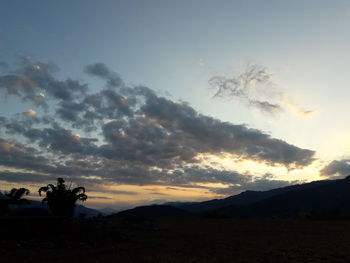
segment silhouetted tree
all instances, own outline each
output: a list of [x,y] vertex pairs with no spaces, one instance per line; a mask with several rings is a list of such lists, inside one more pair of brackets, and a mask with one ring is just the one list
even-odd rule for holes
[[10,192],[6,193],[5,192],[5,196],[9,197],[13,202],[15,204],[29,203],[27,199],[23,198],[24,195],[28,195],[30,192],[29,190],[25,188],[21,188],[17,189],[18,188],[12,188]]
[[74,214],[74,209],[77,201],[84,201],[88,198],[85,192],[85,187],[79,187],[72,189],[68,189],[64,183],[65,181],[61,178],[57,178],[57,185],[49,184],[46,186],[42,187],[38,190],[40,197],[42,192],[46,192],[46,197],[42,201],[42,203],[47,203],[50,209],[54,215],[59,216],[72,217]]
[[16,205],[27,204],[30,202],[22,196],[27,195],[30,193],[28,189],[24,188],[14,188],[9,192],[5,192],[3,195],[0,191],[0,215],[7,215],[10,210],[8,205]]

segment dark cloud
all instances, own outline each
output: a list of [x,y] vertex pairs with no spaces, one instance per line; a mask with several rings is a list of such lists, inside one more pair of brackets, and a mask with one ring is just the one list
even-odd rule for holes
[[[39,150],[11,140],[0,139],[0,166],[1,166],[28,171],[33,176],[33,174],[44,174],[45,176],[62,177],[71,177],[79,179],[83,176],[90,176],[94,175],[100,166],[96,160],[87,158],[83,160],[79,159],[80,158],[59,154],[53,155],[51,152],[44,149]],[[90,184],[97,181],[90,180]],[[28,173],[21,173],[24,175]]]
[[77,122],[81,121],[81,118],[79,116],[79,115],[81,112],[86,110],[86,106],[83,104],[70,101],[63,101],[59,103],[59,107],[56,111],[57,114],[62,120],[70,122]]
[[251,177],[250,175],[241,174],[237,172],[233,171],[224,170],[220,170],[209,167],[189,167],[191,168],[180,169],[173,171],[171,175],[169,185],[180,186],[186,186],[190,182],[199,184],[216,183],[218,182],[229,185],[238,185],[243,183]]
[[38,106],[41,106],[47,109],[48,105],[46,97],[47,95],[53,99],[59,100],[70,101],[84,94],[87,90],[87,85],[75,80],[69,78],[63,81],[57,80],[53,75],[59,70],[53,63],[47,63],[37,62],[28,57],[21,57],[21,68],[14,73],[4,75],[0,77],[0,89],[5,90],[5,95],[11,95],[20,97],[24,101],[29,101]]
[[28,147],[22,144],[9,140],[5,140],[0,138],[0,165],[8,167],[18,168],[30,170],[37,170],[47,166],[46,164],[49,160],[43,157],[39,156],[39,151],[32,147]]
[[103,199],[106,200],[111,199],[113,198],[102,196],[95,196],[89,195],[89,199]]
[[[68,177],[86,186],[96,187],[100,184],[117,183],[143,185],[151,184],[188,187],[202,183],[221,183],[240,189],[250,186],[263,188],[264,183],[271,179],[255,180],[249,175],[206,167],[202,167],[198,155],[227,153],[239,158],[261,162],[271,165],[282,165],[290,168],[308,166],[314,159],[314,151],[303,149],[272,137],[264,132],[244,126],[221,121],[199,113],[187,103],[180,101],[175,101],[159,96],[152,90],[144,86],[127,87],[116,73],[109,70],[105,65],[100,63],[87,66],[85,70],[88,74],[102,78],[106,83],[106,87],[90,92],[87,85],[71,79],[57,80],[54,75],[58,69],[51,63],[34,62],[30,59],[23,59],[21,68],[16,74],[0,76],[0,88],[6,89],[8,94],[18,95],[22,100],[30,100],[38,106],[44,106],[35,99],[35,95],[41,97],[47,108],[45,116],[31,109],[10,118],[0,118],[0,127],[7,137],[0,140],[0,165],[7,167],[27,170],[15,177],[6,176],[6,181],[17,180],[27,175],[29,179],[36,174],[55,177]],[[249,76],[261,83],[269,81],[268,74],[263,71],[259,72],[257,68]],[[277,106],[265,101],[253,101],[272,112]],[[244,97],[244,90],[231,91]],[[285,182],[272,180],[271,184],[281,184]]]
[[111,87],[120,87],[124,85],[123,81],[117,73],[110,71],[110,70],[105,64],[101,63],[94,63],[96,64],[91,64],[86,66],[85,68],[85,72],[93,76],[99,77],[107,81],[108,86]]
[[41,147],[51,151],[67,154],[93,155],[97,153],[97,147],[94,143],[99,140],[96,138],[91,138],[83,137],[78,134],[73,134],[71,130],[68,130],[61,127],[56,123],[52,123],[52,127],[48,128],[28,128],[22,123],[11,122],[6,125],[7,133],[14,134],[20,134],[24,136],[31,143],[37,143]]
[[348,175],[350,174],[350,159],[343,159],[341,160],[335,160],[331,162],[320,170],[320,175],[324,177],[331,178],[343,178]]
[[36,130],[30,130],[27,132],[33,132],[31,135],[31,140],[39,142],[39,146],[43,147],[47,147],[53,151],[58,151],[65,154],[74,154],[93,155],[96,150],[96,146],[93,143],[99,140],[95,138],[88,138],[82,137],[78,134],[74,134],[69,130],[67,130],[56,125],[52,128],[46,128],[42,130],[34,129]]
[[[191,107],[185,103],[175,102],[153,95],[148,95],[145,105],[140,109],[148,118],[156,120],[156,124],[167,131],[175,131],[170,135],[174,135],[177,141],[181,142],[181,148],[187,158],[198,153],[216,153],[225,152],[235,154],[244,158],[271,163],[277,163],[285,165],[289,165],[304,166],[310,164],[313,160],[314,151],[304,150],[286,143],[284,141],[272,138],[268,135],[258,130],[248,128],[243,125],[236,125],[225,122],[206,116],[199,114]],[[160,143],[162,138],[160,136]]]
[[59,118],[68,123],[74,128],[81,129],[87,132],[96,130],[96,127],[101,127],[103,124],[102,120],[115,119],[119,119],[124,117],[133,117],[136,104],[136,99],[131,96],[122,95],[111,89],[104,89],[102,91],[82,97],[79,101],[61,101],[56,109],[56,114]]
[[[22,145],[15,145],[7,141],[0,144],[1,155],[5,157],[0,163],[2,165],[30,170],[51,175],[49,176],[37,175],[37,173],[11,173],[12,177],[8,174],[3,180],[17,182],[22,181],[26,181],[25,176],[28,176],[28,181],[32,180],[33,176],[37,176],[38,180],[53,178],[58,175],[63,175],[68,176],[76,181],[88,186],[96,191],[108,192],[108,189],[98,187],[100,180],[83,179],[91,176],[100,177],[104,183],[112,182],[116,183],[169,185],[187,187],[188,184],[214,183],[218,182],[229,185],[233,185],[230,190],[241,190],[249,188],[261,190],[269,186],[269,182],[267,178],[260,179],[254,181],[251,175],[237,173],[233,171],[219,170],[208,167],[193,167],[180,169],[176,169],[172,171],[150,171],[147,166],[134,164],[134,166],[130,166],[130,163],[116,162],[107,160],[103,163],[94,163],[90,160],[76,160],[68,161],[63,165],[46,165],[48,160],[36,156],[37,152],[31,149],[28,149]],[[287,182],[271,180],[272,186],[287,184]],[[118,194],[131,194],[127,193],[118,191]],[[9,159],[15,162],[8,162]],[[213,190],[219,191],[217,188]],[[264,182],[265,186],[262,186]]]
[[12,172],[7,170],[3,171],[0,171],[0,180],[15,183],[41,183],[50,182],[57,179],[54,177],[36,173],[34,173]]

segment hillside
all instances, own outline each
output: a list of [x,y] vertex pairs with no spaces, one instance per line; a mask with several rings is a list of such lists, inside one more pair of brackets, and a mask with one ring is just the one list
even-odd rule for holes
[[186,218],[203,216],[213,216],[239,218],[283,218],[306,217],[333,218],[344,218],[350,216],[350,176],[344,179],[332,180],[324,180],[278,188],[266,191],[246,191],[239,194],[222,199],[215,199],[202,202],[184,203],[179,202],[167,203],[167,205],[145,206],[135,208],[117,213],[115,216],[156,218]]
[[202,212],[210,210],[215,210],[230,206],[244,206],[267,199],[272,197],[281,195],[288,192],[300,190],[304,190],[328,184],[334,182],[329,180],[325,180],[321,181],[316,181],[309,183],[294,185],[281,188],[278,188],[266,191],[252,191],[248,190],[237,195],[232,196],[222,199],[215,199],[203,202],[178,204],[176,206],[183,209],[193,212]]
[[335,217],[348,217],[350,214],[350,177],[341,180],[327,181],[327,183],[315,184],[308,184],[309,187],[294,188],[290,191],[261,200],[238,208],[235,206],[228,206],[217,210],[218,213],[233,217],[293,217],[297,216],[320,217],[326,217],[330,218]]

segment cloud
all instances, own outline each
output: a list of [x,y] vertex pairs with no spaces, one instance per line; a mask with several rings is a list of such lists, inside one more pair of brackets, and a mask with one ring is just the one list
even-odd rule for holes
[[28,109],[27,111],[23,112],[23,114],[29,117],[31,117],[36,116],[37,112],[36,111],[32,109]]
[[17,172],[13,172],[6,170],[4,171],[0,171],[0,180],[6,181],[14,183],[30,183],[28,182],[35,183],[40,183],[52,181],[56,179],[55,177],[51,176],[49,176],[37,173],[31,173]]
[[[245,190],[264,191],[276,188],[284,187],[290,185],[296,184],[301,182],[294,180],[290,181],[282,180],[278,180],[270,174],[266,174],[262,176],[254,176],[246,173],[242,174],[233,171],[210,169],[193,169],[189,175],[195,174],[197,179],[199,179],[197,183],[211,183],[220,182],[227,186],[225,187],[219,187],[195,185],[193,186],[196,187],[203,188],[220,195],[232,195]],[[186,184],[182,187],[189,187]]]
[[350,159],[343,159],[341,160],[334,160],[320,170],[320,175],[324,177],[331,178],[343,178],[350,174]]
[[7,70],[9,67],[8,63],[4,62],[1,62],[0,60],[0,70],[3,69]]
[[104,196],[95,196],[89,195],[89,199],[102,199],[107,200],[112,199],[112,198]]
[[56,111],[56,113],[62,120],[71,122],[75,122],[80,121],[79,115],[84,109],[85,111],[85,105],[81,103],[78,103],[70,101],[63,101],[59,103],[59,107],[60,106]]
[[249,105],[256,107],[265,112],[267,112],[271,114],[275,114],[283,111],[283,108],[278,104],[273,104],[267,101],[249,101]]
[[48,161],[46,158],[36,156],[39,152],[35,148],[26,146],[22,144],[9,140],[0,139],[0,165],[10,167],[27,169],[28,170],[37,170],[45,166]]
[[39,146],[48,148],[52,151],[60,152],[66,154],[71,154],[94,155],[94,151],[96,150],[96,146],[93,144],[99,139],[95,138],[80,137],[80,135],[72,133],[72,131],[63,128],[56,124],[54,124],[52,128],[36,129],[31,129],[27,130],[22,134],[26,137],[32,142],[38,142]]
[[305,109],[302,105],[295,103],[290,100],[287,100],[285,99],[281,101],[281,105],[282,104],[287,108],[288,108],[296,115],[303,118],[309,118],[313,116],[313,115],[317,113],[317,111],[315,110],[311,110]]
[[231,186],[223,188],[221,188],[211,189],[211,191],[221,195],[232,195],[242,191],[242,190],[259,191],[265,191],[277,188],[286,187],[286,186],[295,184],[298,181],[292,181],[264,179],[255,179],[257,180],[253,180],[249,183],[237,186]]
[[21,57],[21,66],[15,73],[4,75],[0,77],[0,90],[4,90],[6,96],[18,96],[24,101],[31,101],[34,105],[46,108],[48,107],[48,105],[43,94],[48,94],[53,99],[70,101],[85,93],[87,90],[87,86],[75,80],[69,78],[62,81],[55,79],[54,75],[58,70],[57,66],[51,63],[36,62],[31,57]]
[[[290,168],[307,166],[314,161],[314,151],[300,148],[255,129],[222,121],[199,113],[186,102],[172,100],[158,95],[151,89],[143,86],[127,87],[118,74],[113,72],[101,63],[85,66],[85,72],[92,76],[96,76],[104,80],[106,85],[89,90],[89,85],[70,79],[60,80],[55,77],[57,67],[52,64],[39,62],[27,58],[22,60],[22,65],[15,75],[0,75],[0,88],[17,96],[23,101],[30,100],[38,107],[42,107],[35,96],[42,98],[46,110],[44,114],[39,114],[34,108],[11,118],[0,117],[0,129],[6,133],[0,140],[0,164],[8,169],[6,180],[24,180],[23,177],[31,178],[37,174],[39,178],[68,177],[84,185],[95,187],[100,184],[117,183],[140,185],[161,185],[189,187],[201,183],[223,183],[229,186],[246,187],[253,183],[252,176],[210,167],[205,167],[197,157],[204,154],[217,154],[228,153],[242,159],[257,161],[273,166],[280,165]],[[258,83],[265,83],[269,81],[269,74],[256,68],[250,74],[251,79]],[[271,112],[280,110],[276,106],[266,101],[250,101]],[[25,171],[11,177],[8,168],[22,169]],[[237,94],[244,92],[237,90]]]
[[145,99],[145,103],[139,110],[140,117],[118,120],[105,124],[102,128],[104,137],[108,143],[104,147],[109,156],[113,155],[119,158],[125,158],[129,160],[139,160],[152,165],[169,165],[177,161],[191,162],[198,153],[210,153],[214,154],[225,152],[237,155],[243,158],[273,164],[280,164],[288,166],[304,166],[310,164],[313,160],[313,151],[298,148],[283,141],[272,138],[258,130],[250,129],[242,125],[236,125],[222,122],[218,120],[198,113],[191,107],[185,103],[171,101],[149,92]]
[[124,85],[123,81],[117,73],[110,71],[110,70],[105,64],[101,63],[94,63],[96,64],[91,64],[86,66],[85,68],[85,72],[93,76],[95,76],[103,79],[106,80],[109,87],[119,87]]
[[216,89],[214,96],[229,99],[234,98],[238,99],[248,106],[257,108],[266,113],[274,114],[282,111],[282,107],[276,102],[270,102],[264,99],[264,95],[268,95],[269,99],[276,99],[274,98],[280,94],[274,89],[274,84],[272,80],[273,73],[268,72],[267,68],[256,64],[249,63],[243,73],[239,74],[239,75],[228,78],[221,76],[212,77],[209,82],[212,88]]
[[266,67],[256,64],[249,63],[243,72],[233,77],[215,76],[209,80],[209,84],[215,91],[214,98],[232,99],[236,99],[245,104],[246,106],[255,108],[264,113],[275,115],[284,112],[287,108],[297,115],[303,117],[310,117],[315,111],[306,109],[300,105],[292,102],[281,89],[277,87],[273,80],[274,74],[269,72],[269,71]]

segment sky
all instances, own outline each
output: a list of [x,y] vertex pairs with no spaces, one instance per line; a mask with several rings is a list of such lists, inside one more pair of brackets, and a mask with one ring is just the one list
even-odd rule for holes
[[154,1],[100,1],[82,0],[50,2],[41,0],[31,1],[0,1],[0,191],[7,191],[14,187],[25,187],[31,190],[30,198],[38,199],[37,189],[61,177],[78,186],[85,185],[89,197],[86,206],[98,208],[109,207],[119,209],[137,205],[175,201],[193,201],[221,198],[247,190],[263,190],[317,180],[342,178],[350,173],[350,123],[347,118],[350,78],[348,71],[350,64],[349,45],[350,1],[223,1]]

